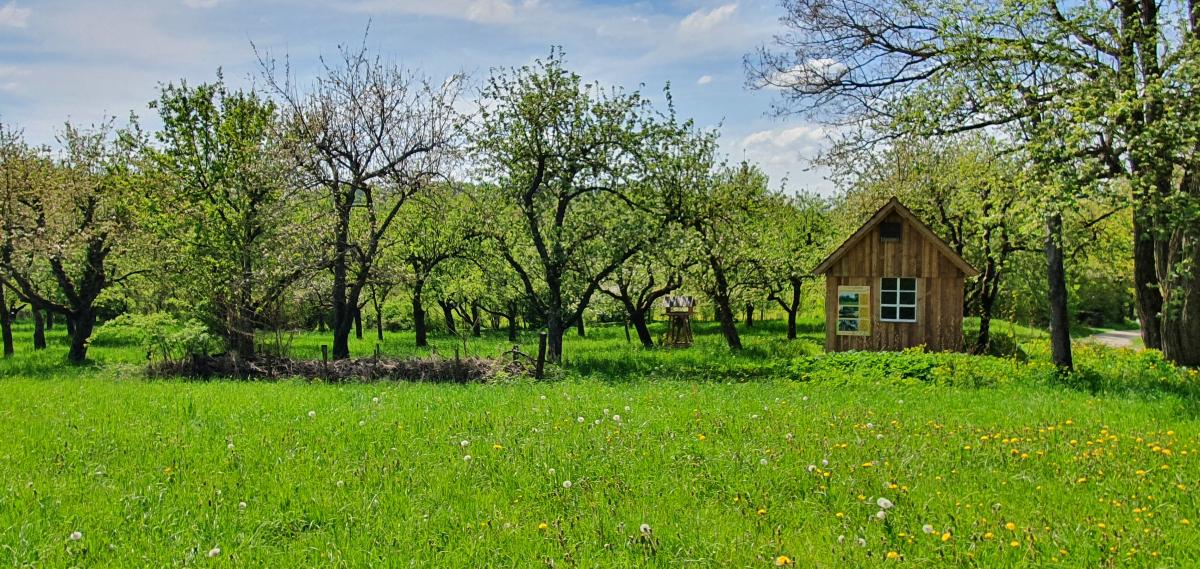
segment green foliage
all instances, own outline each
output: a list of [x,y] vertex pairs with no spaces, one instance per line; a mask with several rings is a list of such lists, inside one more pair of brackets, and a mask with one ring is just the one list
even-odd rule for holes
[[171,315],[162,313],[142,314],[127,313],[105,323],[99,327],[92,342],[93,346],[112,347],[137,346],[144,350],[147,360],[176,361],[195,355],[208,355],[221,347],[221,340],[210,333],[204,324],[195,319],[183,320]]

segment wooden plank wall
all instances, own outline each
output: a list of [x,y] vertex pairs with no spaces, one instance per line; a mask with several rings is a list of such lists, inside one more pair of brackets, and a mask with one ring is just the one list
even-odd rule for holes
[[[876,351],[900,350],[923,344],[929,351],[957,351],[962,349],[962,333],[964,276],[958,268],[900,216],[894,214],[886,221],[898,221],[904,224],[901,241],[881,242],[877,228],[844,255],[826,274],[826,350],[831,351],[867,350]],[[872,336],[836,336],[837,291],[839,286],[871,286]],[[879,317],[880,281],[882,277],[918,277],[917,323],[880,322]]]

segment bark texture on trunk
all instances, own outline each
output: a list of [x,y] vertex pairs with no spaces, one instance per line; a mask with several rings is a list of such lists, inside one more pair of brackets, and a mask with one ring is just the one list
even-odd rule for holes
[[1062,240],[1062,219],[1060,214],[1052,213],[1046,217],[1046,232],[1045,251],[1047,266],[1048,297],[1050,310],[1050,334],[1053,363],[1063,372],[1070,372],[1073,368],[1068,309],[1068,293],[1065,273]]
[[0,334],[3,340],[3,355],[5,358],[10,357],[14,354],[14,346],[12,328],[12,315],[8,307],[5,287],[0,284]]
[[34,350],[44,350],[47,346],[45,335],[44,314],[45,311],[34,305],[31,310],[34,323],[33,340],[33,346]]

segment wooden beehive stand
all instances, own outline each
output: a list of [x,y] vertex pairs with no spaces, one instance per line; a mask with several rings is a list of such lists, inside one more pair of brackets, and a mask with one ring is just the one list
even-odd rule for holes
[[667,347],[688,347],[692,345],[693,339],[690,321],[695,309],[695,298],[688,296],[672,296],[664,298],[665,313],[668,318],[668,327],[661,344]]

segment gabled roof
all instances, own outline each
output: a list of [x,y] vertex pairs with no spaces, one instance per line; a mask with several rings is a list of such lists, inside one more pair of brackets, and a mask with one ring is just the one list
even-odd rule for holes
[[931,230],[894,196],[875,213],[862,227],[844,242],[812,271],[813,275],[824,274],[849,251],[869,235],[872,229],[885,220],[890,214],[895,213],[906,219],[924,238],[934,244],[935,248],[948,259],[968,277],[978,276],[979,271],[966,262],[957,252]]

